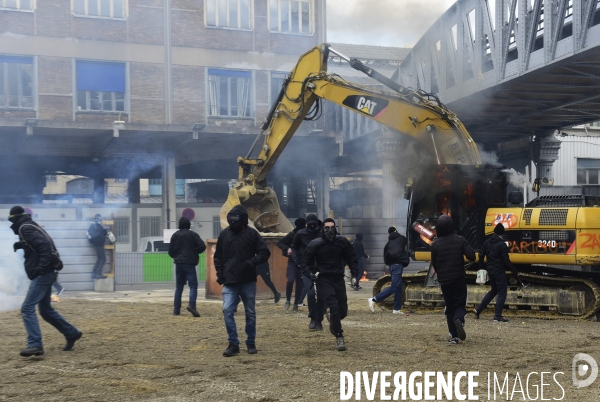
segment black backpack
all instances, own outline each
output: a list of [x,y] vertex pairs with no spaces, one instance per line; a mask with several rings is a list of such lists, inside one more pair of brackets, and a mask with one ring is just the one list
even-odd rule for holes
[[33,224],[23,224],[19,229],[19,235],[21,239],[23,239],[24,243],[30,247],[32,251],[36,252],[34,248],[25,241],[23,236],[21,232],[22,227],[28,225],[26,226],[31,226],[40,231],[44,237],[48,240],[51,245],[51,262],[50,264],[54,271],[61,271],[64,265],[52,239],[46,232],[43,228]]
[[[389,260],[397,261],[404,267],[409,266],[410,260],[407,250],[404,248],[400,248],[400,241],[392,241],[387,251],[388,257],[389,255]],[[396,240],[398,239],[393,239]]]

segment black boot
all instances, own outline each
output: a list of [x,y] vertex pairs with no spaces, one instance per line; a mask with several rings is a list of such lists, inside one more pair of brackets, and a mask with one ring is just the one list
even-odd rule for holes
[[240,351],[239,350],[239,345],[237,345],[230,343],[227,349],[223,352],[223,356],[230,357],[239,355]]

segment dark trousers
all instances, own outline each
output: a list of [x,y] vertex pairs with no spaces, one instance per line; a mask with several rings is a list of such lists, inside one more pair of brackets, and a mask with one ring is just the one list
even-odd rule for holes
[[106,257],[105,252],[104,245],[95,245],[93,246],[96,252],[97,256],[97,260],[94,266],[92,273],[92,278],[94,278],[98,276],[100,276],[104,273],[102,271],[106,261]]
[[[324,313],[324,306],[322,300],[317,300],[317,294],[315,290],[314,282],[308,277],[302,274],[303,284],[302,294],[307,296],[308,313],[308,317],[315,320],[320,323],[323,319]],[[299,300],[303,301],[303,297]]]
[[494,319],[501,318],[503,310],[507,295],[507,279],[505,273],[499,273],[497,274],[489,274],[491,287],[490,291],[485,295],[477,309],[478,312],[485,310],[493,298],[497,295],[497,298],[495,306],[495,312]]
[[296,284],[295,299],[294,303],[297,305],[302,302],[301,296],[302,297],[304,285],[301,272],[296,268],[295,264],[290,260],[287,265],[286,272],[287,283],[286,284],[286,299],[289,303],[291,300],[291,296],[294,283]]
[[463,278],[441,286],[441,288],[445,302],[445,312],[447,320],[448,330],[452,337],[457,337],[458,335],[454,322],[458,318],[464,325],[466,312],[467,290],[466,282]]
[[330,318],[330,328],[333,335],[337,337],[343,336],[343,331],[341,321],[343,319],[347,316],[348,308],[345,282],[343,278],[319,277],[316,283],[318,298],[323,309],[329,308]]
[[187,283],[190,289],[188,306],[196,308],[198,281],[195,266],[183,264],[176,264],[176,287],[174,301],[174,312],[179,313],[181,308],[182,295],[184,286]]
[[268,267],[267,265],[267,269],[260,269],[262,270],[257,269],[257,275],[261,277],[266,285],[268,286],[275,295],[279,293],[278,292],[270,277],[270,272]]
[[364,258],[360,257],[359,259],[358,257],[358,272],[356,278],[356,282],[358,287],[360,284],[360,279],[361,279],[363,275],[365,270],[364,267]]

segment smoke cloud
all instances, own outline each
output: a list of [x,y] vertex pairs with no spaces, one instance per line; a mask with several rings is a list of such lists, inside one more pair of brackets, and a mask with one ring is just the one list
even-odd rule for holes
[[27,291],[29,282],[24,270],[24,262],[23,251],[19,250],[17,253],[13,252],[12,244],[19,239],[14,235],[10,227],[11,223],[5,221],[0,223],[0,261],[3,261],[0,265],[0,311],[5,311],[14,310],[19,308]]
[[456,0],[379,0],[375,2],[367,2],[359,0],[327,0],[327,41],[332,42],[383,46],[412,47],[434,22],[453,4]]
[[523,187],[527,182],[525,174],[520,173],[515,170],[516,169],[511,168],[509,169],[503,169],[502,171],[506,173],[509,183],[519,189],[523,189]]

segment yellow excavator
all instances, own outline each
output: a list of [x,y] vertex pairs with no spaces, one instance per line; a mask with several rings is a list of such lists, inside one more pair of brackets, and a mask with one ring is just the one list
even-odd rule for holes
[[[250,224],[262,233],[287,233],[293,228],[280,209],[276,195],[267,184],[267,175],[303,120],[313,118],[321,99],[330,101],[383,124],[418,141],[431,155],[435,164],[419,171],[422,177],[413,177],[405,191],[405,198],[409,199],[407,235],[411,257],[417,261],[430,261],[430,244],[435,235],[435,221],[442,212],[451,216],[457,233],[465,237],[474,248],[478,249],[497,223],[504,223],[511,257],[527,287],[510,286],[506,304],[510,312],[522,316],[593,318],[600,308],[600,277],[596,271],[600,266],[600,211],[597,200],[581,196],[557,197],[538,197],[523,208],[518,193],[510,194],[508,207],[506,174],[501,168],[483,165],[476,144],[458,118],[440,102],[436,95],[404,87],[367,66],[355,58],[348,58],[325,43],[305,53],[287,78],[247,156],[236,159],[239,165],[238,181],[231,190],[220,215],[222,227],[227,227],[226,216],[233,206],[240,204],[248,208]],[[428,272],[403,275],[405,305],[421,309],[439,309],[444,305],[434,271],[431,266]],[[389,90],[379,90],[349,82],[339,76],[327,72],[327,60],[331,52],[346,60],[353,67],[386,86]],[[475,270],[468,272],[470,306],[478,303],[486,292],[486,287],[475,284]],[[374,293],[389,285],[390,276],[384,276],[375,283]],[[252,156],[261,140],[262,146],[256,156]]]

